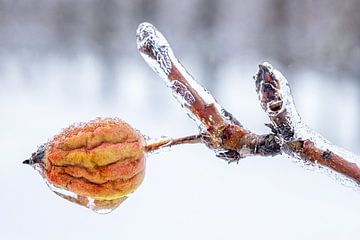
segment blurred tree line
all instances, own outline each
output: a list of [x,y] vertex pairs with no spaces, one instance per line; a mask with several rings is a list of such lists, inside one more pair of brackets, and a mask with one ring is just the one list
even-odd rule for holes
[[55,56],[72,58],[86,54],[94,55],[102,69],[102,91],[110,92],[116,83],[115,79],[117,63],[123,59],[138,57],[135,53],[135,29],[140,22],[147,21],[159,27],[168,37],[171,42],[176,42],[176,52],[181,56],[193,56],[200,65],[201,78],[206,80],[210,90],[215,86],[217,69],[229,59],[245,61],[248,56],[254,56],[262,60],[268,60],[292,70],[308,67],[340,75],[345,74],[357,79],[360,88],[360,6],[360,0],[305,0],[301,1],[283,0],[245,0],[241,1],[225,0],[188,0],[176,1],[154,0],[51,0],[0,0],[0,64],[10,55],[22,59],[45,58]]

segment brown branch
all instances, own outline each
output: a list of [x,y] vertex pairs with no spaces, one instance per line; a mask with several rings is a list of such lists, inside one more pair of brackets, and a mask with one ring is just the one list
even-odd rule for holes
[[[291,93],[289,85],[285,77],[268,63],[259,65],[259,69],[255,76],[256,89],[258,93],[261,106],[268,115],[271,121],[270,128],[284,139],[284,152],[292,156],[295,156],[301,159],[330,169],[341,174],[357,183],[360,183],[360,169],[359,165],[360,161],[355,162],[359,157],[355,155],[352,157],[341,156],[341,153],[336,153],[337,147],[331,144],[318,134],[309,129],[302,121],[296,109]],[[348,155],[352,155],[350,152]]]
[[211,95],[193,79],[191,75],[183,68],[174,55],[167,41],[161,33],[153,26],[147,23],[143,23],[138,27],[137,35],[138,49],[146,61],[164,80],[174,95],[176,99],[180,102],[182,106],[190,111],[194,117],[202,123],[209,133],[214,134],[226,125],[228,121],[221,113],[221,109]]
[[152,25],[148,23],[144,23],[139,25],[137,32],[137,44],[140,52],[144,59],[154,71],[158,73],[172,91],[173,95],[190,114],[191,117],[199,123],[200,130],[204,135],[203,142],[217,153],[218,156],[229,161],[236,161],[243,157],[258,155],[266,156],[280,154],[281,140],[273,134],[264,135],[264,136],[254,134],[245,128],[229,113],[219,105],[210,93],[196,82],[193,78],[178,61],[164,36]]
[[286,143],[288,147],[288,154],[292,155],[293,153],[297,154],[302,160],[309,161],[314,164],[318,164],[333,170],[358,183],[360,183],[360,170],[359,166],[355,163],[345,159],[329,149],[322,149],[316,145],[313,141],[308,139],[304,140],[293,141]]
[[172,138],[166,137],[156,140],[145,145],[145,151],[149,153],[157,151],[164,148],[171,147],[177,145],[186,144],[190,144],[201,143],[203,138],[203,135],[199,134],[200,135],[195,135],[177,138]]
[[[137,30],[137,42],[139,51],[151,68],[157,72],[171,90],[174,96],[187,111],[189,116],[197,122],[200,134],[178,138],[163,138],[152,142],[144,143],[142,135],[126,123],[118,119],[99,119],[77,127],[71,127],[65,130],[48,143],[43,145],[28,159],[23,162],[32,166],[39,172],[53,191],[60,196],[68,200],[102,213],[111,211],[127,198],[127,194],[135,190],[144,177],[145,153],[151,153],[164,148],[182,144],[204,143],[211,149],[215,151],[217,156],[231,162],[250,156],[272,156],[284,153],[316,166],[320,166],[337,173],[352,186],[360,186],[360,157],[345,151],[331,144],[318,134],[307,127],[302,121],[296,109],[287,80],[282,74],[267,63],[261,64],[254,78],[257,92],[262,107],[269,117],[272,134],[258,135],[246,129],[232,115],[219,105],[211,94],[196,82],[178,61],[165,38],[155,27],[148,23],[142,23]],[[81,151],[77,148],[89,146],[98,141],[102,143],[106,143],[100,151]],[[68,152],[78,149],[78,154],[68,158]],[[55,161],[60,165],[55,168],[51,167]],[[65,145],[69,148],[67,152],[63,149]],[[130,138],[136,141],[128,141]]]
[[[230,162],[237,161],[243,157],[259,155],[264,156],[272,156],[284,153],[312,163],[327,167],[360,184],[360,169],[358,164],[353,162],[358,156],[347,158],[330,149],[332,145],[315,133],[313,134],[302,121],[296,110],[287,80],[279,71],[273,69],[271,65],[267,63],[259,65],[259,69],[254,78],[261,105],[270,118],[271,123],[266,125],[271,128],[273,133],[262,135],[254,134],[245,128],[229,113],[221,107],[207,90],[200,86],[178,61],[165,37],[152,25],[148,23],[139,24],[137,32],[137,43],[140,53],[152,69],[157,72],[171,90],[174,96],[189,113],[189,116],[198,122],[202,136],[202,142],[215,151],[217,156],[225,159]],[[164,145],[168,144],[165,140]]]

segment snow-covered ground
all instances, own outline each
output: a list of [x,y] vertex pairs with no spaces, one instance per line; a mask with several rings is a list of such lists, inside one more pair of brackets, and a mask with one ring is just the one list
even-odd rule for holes
[[[0,204],[3,208],[0,220],[1,239],[157,239],[336,239],[359,240],[360,193],[341,185],[325,175],[304,170],[285,157],[244,159],[237,164],[228,165],[203,146],[183,146],[148,158],[146,178],[140,188],[115,211],[107,215],[100,215],[61,199],[50,191],[37,173],[27,166],[20,164],[40,145],[63,128],[74,122],[87,121],[100,116],[118,116],[151,137],[164,135],[179,136],[196,132],[196,126],[178,105],[162,82],[146,65],[140,57],[122,62],[116,73],[119,83],[115,90],[116,96],[103,101],[98,91],[100,71],[96,62],[92,57],[83,56],[71,61],[52,57],[43,61],[29,62],[28,71],[20,71],[17,60],[11,58],[1,67],[0,94],[0,183],[1,191]],[[333,77],[304,69],[289,78],[300,114],[308,124],[335,143],[360,154],[359,132],[360,112],[359,93],[354,81],[347,79],[334,81]],[[215,94],[218,101],[247,127],[255,132],[262,133],[267,131],[263,124],[268,120],[258,104],[252,77],[259,62],[250,61],[245,64],[240,62],[228,62],[220,69]],[[187,66],[194,66],[190,58],[182,62]],[[286,74],[287,69],[279,69]]]

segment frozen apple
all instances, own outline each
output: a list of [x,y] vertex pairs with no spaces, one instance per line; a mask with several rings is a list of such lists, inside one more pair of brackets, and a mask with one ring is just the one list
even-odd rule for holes
[[65,129],[46,144],[40,147],[37,152],[32,155],[32,157],[24,162],[34,166],[45,179],[51,189],[59,195],[71,201],[100,212],[107,212],[112,210],[125,200],[128,194],[132,193],[141,183],[144,177],[145,165],[145,157],[144,138],[140,133],[125,122],[119,119],[113,118],[100,118],[90,122],[71,126]]

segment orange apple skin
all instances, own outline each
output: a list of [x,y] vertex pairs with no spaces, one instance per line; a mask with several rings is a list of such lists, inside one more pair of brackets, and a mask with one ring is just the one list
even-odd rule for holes
[[79,196],[92,198],[101,203],[102,200],[111,201],[115,201],[118,199],[125,199],[126,195],[134,191],[141,183],[144,177],[145,169],[145,161],[144,138],[140,133],[122,120],[114,118],[100,118],[84,124],[76,125],[67,128],[53,138],[49,143],[44,157],[45,175],[49,182],[55,186],[73,192]]

